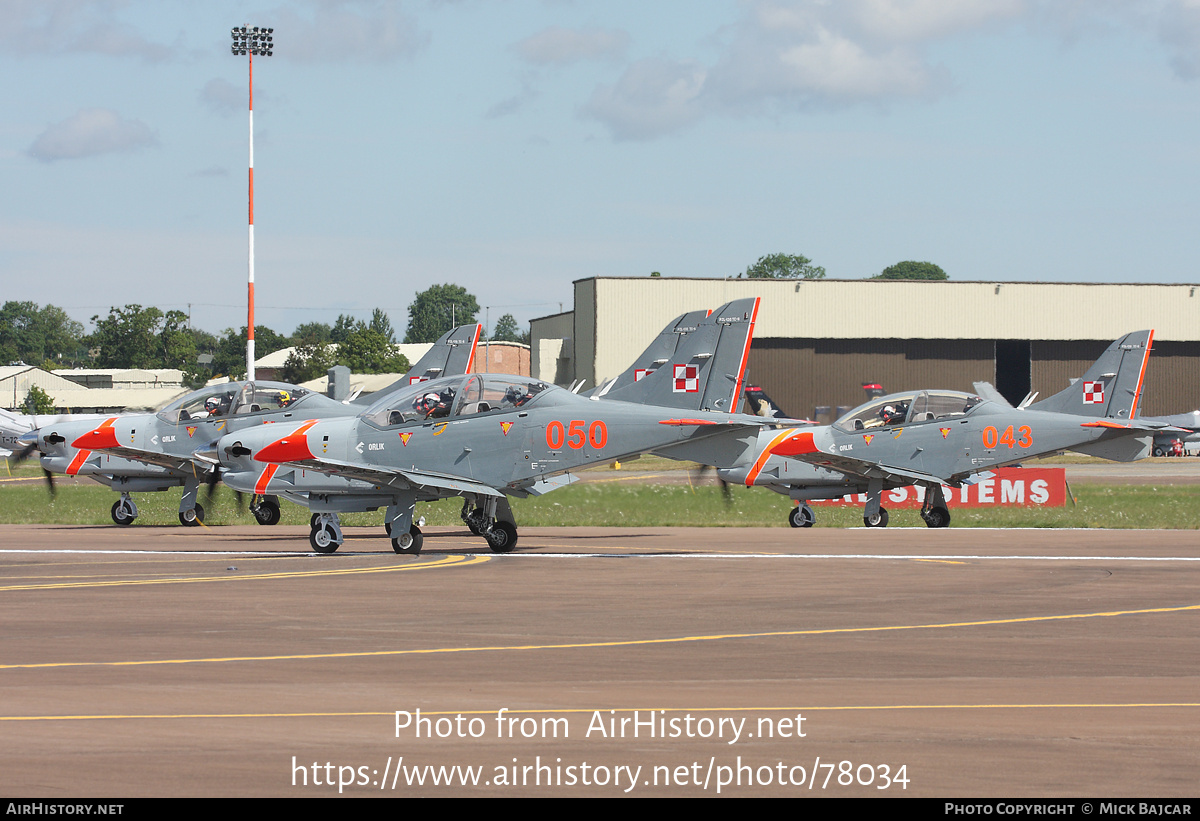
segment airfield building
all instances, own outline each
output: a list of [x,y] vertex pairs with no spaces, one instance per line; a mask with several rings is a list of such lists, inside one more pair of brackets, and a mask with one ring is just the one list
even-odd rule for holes
[[564,385],[583,379],[587,388],[613,378],[637,356],[668,321],[688,310],[716,307],[735,298],[762,297],[748,368],[747,383],[760,386],[792,416],[835,415],[838,407],[852,407],[864,401],[863,384],[879,383],[889,392],[926,386],[971,391],[974,381],[992,382],[1014,405],[1032,390],[1046,397],[1066,387],[1116,338],[1135,329],[1155,329],[1141,410],[1145,416],[1176,413],[1200,408],[1200,285],[848,280],[778,280],[597,277],[575,281],[573,310],[532,320],[532,374]]

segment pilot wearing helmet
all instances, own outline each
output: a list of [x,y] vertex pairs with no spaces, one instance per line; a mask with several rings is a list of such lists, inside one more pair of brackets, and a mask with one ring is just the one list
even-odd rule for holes
[[900,424],[904,421],[907,415],[908,405],[904,403],[898,403],[894,404],[887,404],[880,410],[879,415],[884,425]]
[[204,404],[204,416],[209,417],[214,417],[219,415],[219,401],[217,397],[209,397]]
[[454,390],[447,388],[440,393],[430,392],[420,395],[414,402],[414,408],[425,418],[441,418],[449,415],[454,396]]

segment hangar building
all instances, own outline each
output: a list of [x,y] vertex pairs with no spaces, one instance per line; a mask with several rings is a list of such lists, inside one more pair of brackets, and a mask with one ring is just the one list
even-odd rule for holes
[[1177,413],[1200,408],[1200,285],[850,280],[778,280],[596,277],[574,282],[574,310],[531,321],[532,373],[563,385],[583,378],[589,387],[620,374],[669,321],[688,310],[716,307],[734,298],[762,297],[748,368],[747,384],[759,385],[791,416],[815,416],[818,407],[853,407],[865,400],[862,384],[879,383],[889,392],[926,386],[971,391],[973,381],[990,381],[1015,405],[1032,389],[1044,397],[1061,390],[1082,373],[1111,341],[1130,331],[1153,327],[1155,333],[1140,413],[1147,415]]

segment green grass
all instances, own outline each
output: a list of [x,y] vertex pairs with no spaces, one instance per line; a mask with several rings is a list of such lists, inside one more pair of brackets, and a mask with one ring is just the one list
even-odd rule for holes
[[[785,526],[790,503],[785,497],[760,489],[731,488],[727,502],[717,486],[691,487],[681,484],[596,484],[577,484],[538,498],[512,501],[520,526],[619,526],[642,527],[701,526],[712,527]],[[1010,508],[972,509],[951,507],[954,527],[1066,527],[1200,529],[1200,505],[1195,504],[1200,487],[1181,485],[1108,485],[1074,484],[1078,505],[1059,508]],[[0,487],[0,524],[111,524],[109,510],[119,496],[107,488],[89,482],[60,487],[52,500],[41,482],[1,482]],[[180,490],[134,495],[140,511],[137,525],[176,525]],[[221,486],[210,501],[201,490],[208,526],[254,524],[250,512],[237,506],[233,492]],[[452,499],[417,507],[429,527],[461,525],[458,514],[462,502]],[[819,506],[817,527],[861,527],[862,507],[840,508]],[[310,514],[302,508],[283,501],[283,525],[306,525]],[[890,510],[890,525],[923,527],[916,510]],[[381,512],[345,515],[342,522],[349,525],[379,525]],[[38,467],[26,465],[12,472],[17,476],[40,477]]]

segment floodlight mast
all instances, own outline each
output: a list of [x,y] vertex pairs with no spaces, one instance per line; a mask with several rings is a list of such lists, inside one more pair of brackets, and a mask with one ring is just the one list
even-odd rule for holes
[[255,380],[254,355],[254,187],[253,162],[254,158],[253,144],[253,55],[271,56],[273,48],[273,28],[243,26],[231,28],[232,45],[231,50],[234,55],[248,55],[249,61],[249,166],[248,189],[248,310],[247,353],[247,380]]

